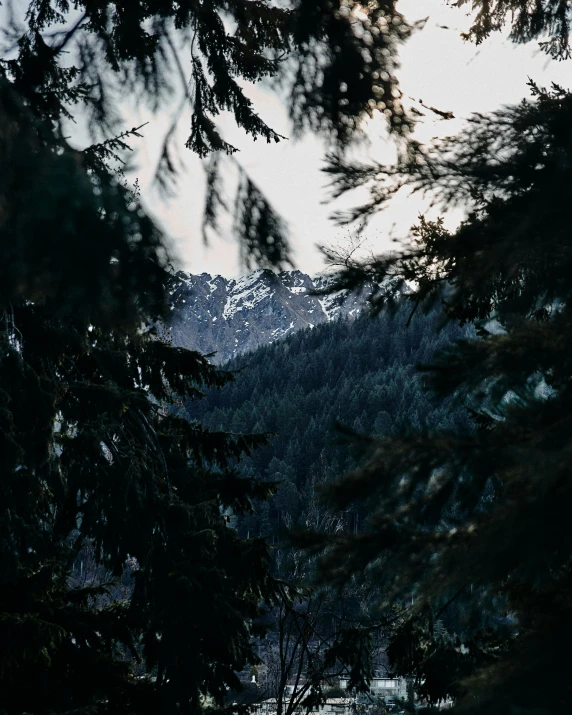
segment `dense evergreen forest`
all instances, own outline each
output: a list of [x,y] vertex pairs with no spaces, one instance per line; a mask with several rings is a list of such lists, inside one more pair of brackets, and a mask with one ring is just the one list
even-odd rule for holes
[[[416,366],[430,363],[434,354],[447,345],[468,335],[468,331],[453,324],[440,325],[440,311],[415,314],[409,325],[410,305],[400,305],[394,313],[388,310],[377,316],[365,316],[355,320],[339,320],[301,331],[286,339],[234,359],[223,367],[235,372],[235,380],[216,391],[210,391],[204,399],[187,403],[187,415],[214,430],[241,433],[273,433],[268,444],[257,449],[251,457],[243,458],[237,467],[242,475],[267,479],[280,483],[276,496],[258,504],[255,514],[242,516],[238,526],[244,536],[276,536],[283,521],[298,520],[306,515],[316,485],[333,479],[356,465],[356,454],[343,432],[347,430],[360,434],[386,435],[422,429],[461,432],[471,428],[468,413],[462,408],[451,409],[451,400],[436,402],[425,390]],[[351,511],[346,517],[346,526],[355,530],[359,514]]]

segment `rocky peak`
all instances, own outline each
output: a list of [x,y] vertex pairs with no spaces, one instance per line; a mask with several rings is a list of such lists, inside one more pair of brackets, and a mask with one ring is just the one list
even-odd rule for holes
[[329,279],[323,275],[313,279],[299,270],[287,271],[276,274],[268,270],[259,270],[234,280],[208,274],[192,275],[181,271],[174,275],[169,289],[171,316],[167,326],[175,345],[197,350],[203,353],[216,353],[213,362],[222,363],[238,354],[254,350],[260,345],[275,342],[302,328],[310,328],[337,317],[355,317],[361,310],[365,302],[365,293],[350,294],[346,291],[339,291],[325,296],[313,294],[317,290],[323,290]]

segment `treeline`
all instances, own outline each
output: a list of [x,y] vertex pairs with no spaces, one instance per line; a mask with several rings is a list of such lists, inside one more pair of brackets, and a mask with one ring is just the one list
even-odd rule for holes
[[[259,504],[254,515],[242,517],[239,528],[250,536],[269,536],[275,534],[283,518],[298,520],[304,512],[316,484],[338,476],[354,466],[356,457],[336,424],[361,434],[389,435],[396,432],[424,429],[445,429],[457,432],[470,428],[468,414],[462,409],[451,410],[450,401],[435,401],[427,394],[415,369],[417,365],[430,363],[434,354],[451,341],[462,339],[467,332],[453,324],[441,327],[439,311],[416,315],[407,325],[411,307],[403,305],[395,313],[385,312],[376,317],[363,317],[353,321],[341,320],[299,332],[282,341],[237,358],[225,365],[226,369],[236,371],[236,380],[202,399],[186,404],[187,415],[212,429],[240,433],[273,433],[268,443],[238,465],[241,474],[281,482],[277,494],[267,502]],[[347,517],[355,522],[347,525],[354,528],[357,515]]]

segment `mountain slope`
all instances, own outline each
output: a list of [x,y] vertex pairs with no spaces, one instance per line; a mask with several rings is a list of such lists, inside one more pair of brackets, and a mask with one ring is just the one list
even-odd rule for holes
[[281,482],[280,490],[274,498],[258,506],[254,515],[241,518],[239,526],[246,534],[267,536],[273,534],[286,516],[297,521],[311,502],[315,484],[335,478],[355,466],[356,455],[349,449],[336,444],[340,437],[334,428],[336,420],[359,433],[386,435],[399,431],[425,427],[429,430],[439,428],[458,432],[470,430],[467,413],[462,409],[452,409],[450,402],[434,402],[424,390],[414,365],[431,362],[434,354],[452,341],[466,337],[468,331],[453,324],[440,327],[440,312],[418,313],[407,326],[411,311],[410,305],[401,305],[394,314],[385,312],[375,318],[360,317],[355,320],[336,320],[289,336],[285,339],[234,359],[225,365],[225,369],[237,370],[236,379],[219,390],[209,392],[204,399],[186,403],[185,410],[189,419],[198,421],[215,431],[274,433],[269,444],[260,448],[238,465],[240,475],[261,477]]
[[367,298],[367,289],[359,293],[349,294],[345,291],[338,291],[326,296],[312,294],[326,287],[328,277],[312,278],[298,270],[275,274],[267,270],[259,270],[249,275],[234,280],[207,274],[195,275],[179,272],[174,276],[170,287],[171,319],[167,327],[175,345],[200,351],[204,354],[214,353],[213,362],[222,363],[240,354],[251,351],[262,345],[273,343],[304,328],[310,328],[339,317],[357,317]]

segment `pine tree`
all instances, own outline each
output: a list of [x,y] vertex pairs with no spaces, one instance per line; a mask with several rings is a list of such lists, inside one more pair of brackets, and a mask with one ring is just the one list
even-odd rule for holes
[[473,9],[477,11],[472,26],[463,37],[474,41],[480,45],[492,32],[504,30],[509,21],[511,26],[510,39],[518,43],[525,43],[535,39],[541,39],[540,46],[551,58],[561,60],[570,59],[570,9],[557,0],[548,0],[542,3],[523,3],[518,0],[458,0],[457,5],[462,7],[468,5],[470,1]]
[[[415,676],[419,693],[431,703],[453,697],[458,713],[561,713],[571,710],[572,698],[563,647],[572,632],[571,547],[569,514],[572,507],[570,377],[572,265],[568,210],[572,183],[572,95],[555,85],[548,91],[531,84],[532,100],[471,119],[467,131],[422,151],[423,160],[396,170],[405,183],[437,193],[448,205],[463,204],[471,213],[453,234],[445,230],[442,221],[421,221],[414,231],[415,243],[400,255],[353,267],[352,281],[363,270],[368,279],[389,273],[402,275],[414,289],[408,296],[416,306],[440,300],[446,319],[475,325],[477,334],[444,349],[425,371],[426,382],[439,399],[463,405],[472,417],[473,428],[461,435],[445,429],[393,435],[371,441],[365,464],[334,486],[329,495],[338,509],[367,498],[370,512],[365,531],[355,538],[329,539],[322,565],[325,580],[342,583],[353,573],[367,573],[384,588],[382,624],[391,634],[389,654],[398,673]],[[444,619],[454,638],[445,642],[441,636]]]
[[134,202],[135,197],[98,164],[88,172],[83,159],[45,129],[11,85],[0,83],[0,250],[2,254],[0,389],[0,709],[7,713],[138,713],[197,712],[207,696],[220,703],[227,687],[238,683],[235,672],[256,659],[252,647],[252,624],[264,599],[270,598],[266,546],[256,539],[244,543],[228,525],[223,510],[247,511],[251,498],[267,495],[269,486],[238,477],[229,463],[261,442],[260,438],[228,437],[177,417],[174,409],[184,398],[199,398],[203,388],[220,386],[228,380],[200,355],[170,346],[152,326],[162,312],[167,263],[160,233]]

